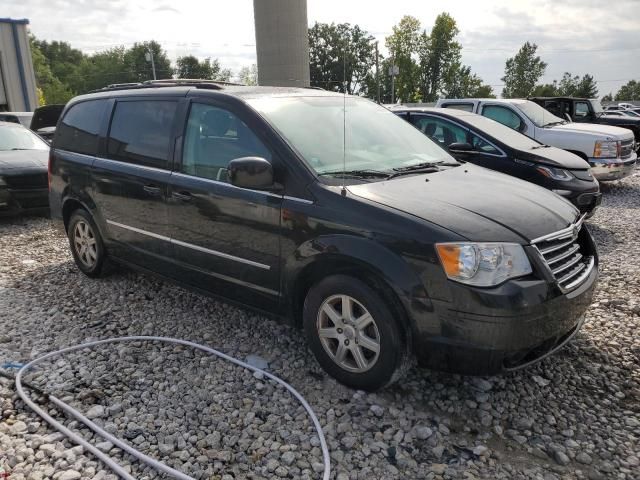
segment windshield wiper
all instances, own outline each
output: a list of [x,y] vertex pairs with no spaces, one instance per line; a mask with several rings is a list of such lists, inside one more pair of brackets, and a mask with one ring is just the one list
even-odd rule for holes
[[532,150],[543,148],[552,148],[548,145],[544,144],[540,145],[531,147]]
[[440,166],[460,166],[460,163],[454,162],[436,161],[438,162],[424,162],[406,166],[404,167],[396,167],[392,169],[395,172],[400,172],[417,170],[427,168],[436,168]]
[[358,178],[365,178],[369,177],[380,178],[384,177],[385,178],[390,174],[387,172],[376,170],[361,169],[359,170],[342,170],[328,171],[319,173],[320,176],[337,176],[341,175],[354,177]]
[[13,147],[15,148],[13,148],[9,149],[13,151],[26,150],[30,150],[26,148]]

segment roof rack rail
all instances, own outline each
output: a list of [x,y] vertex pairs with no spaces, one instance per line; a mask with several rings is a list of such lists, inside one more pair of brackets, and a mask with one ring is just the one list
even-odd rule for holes
[[163,79],[159,80],[147,80],[142,82],[111,84],[99,89],[94,90],[88,93],[130,89],[139,89],[154,88],[169,87],[188,86],[205,89],[212,89],[216,90],[221,89],[225,86],[242,86],[242,84],[204,79]]

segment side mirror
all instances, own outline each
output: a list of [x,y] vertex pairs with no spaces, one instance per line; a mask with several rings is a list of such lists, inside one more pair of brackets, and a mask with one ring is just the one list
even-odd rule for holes
[[448,146],[449,151],[459,153],[469,152],[474,150],[471,144],[464,142],[455,142],[457,143],[453,143]]
[[230,161],[228,165],[228,176],[231,184],[238,187],[261,190],[267,190],[274,189],[273,170],[271,163],[261,157],[242,157]]

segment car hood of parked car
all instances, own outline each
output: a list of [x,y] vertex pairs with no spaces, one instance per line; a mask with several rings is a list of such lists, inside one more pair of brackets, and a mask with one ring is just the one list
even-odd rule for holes
[[567,124],[557,125],[552,128],[552,130],[567,132],[567,131],[574,132],[582,132],[609,137],[616,140],[634,140],[633,132],[624,128],[601,124],[579,123],[565,123]]
[[0,175],[13,174],[24,171],[46,171],[48,164],[48,150],[12,150],[8,151],[0,151]]
[[559,148],[550,146],[546,146],[528,150],[518,150],[522,153],[517,156],[521,159],[541,164],[545,164],[566,169],[577,170],[579,169],[586,170],[590,168],[588,162],[575,154]]
[[513,241],[518,237],[528,243],[532,240],[567,227],[578,219],[579,211],[563,198],[539,186],[499,173],[469,164],[465,164],[436,173],[412,175],[379,182],[374,182],[349,186],[348,190],[353,194],[368,200],[402,211],[438,225],[472,241]]

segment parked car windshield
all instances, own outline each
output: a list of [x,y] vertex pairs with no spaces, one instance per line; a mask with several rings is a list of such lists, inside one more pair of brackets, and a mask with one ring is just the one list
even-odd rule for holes
[[49,146],[47,143],[29,130],[17,124],[8,124],[0,125],[0,151],[21,150],[48,150]]
[[476,128],[481,133],[485,133],[495,138],[495,139],[512,148],[522,150],[528,150],[532,148],[540,147],[541,144],[527,136],[516,131],[511,128],[489,118],[480,115],[472,114],[462,116],[461,120]]
[[[386,109],[366,99],[334,96],[276,97],[248,99],[249,103],[268,120],[319,175],[340,171],[370,170],[391,172],[396,168],[410,167],[418,164],[457,163],[453,158],[415,128]],[[345,158],[343,167],[343,149]]]
[[554,115],[544,108],[537,104],[531,101],[525,101],[512,104],[525,114],[536,126],[541,127],[550,126],[556,124],[563,124],[567,121]]

